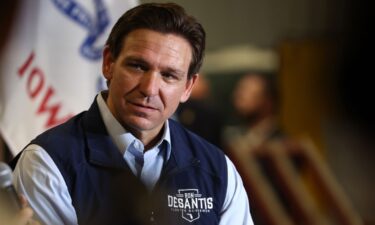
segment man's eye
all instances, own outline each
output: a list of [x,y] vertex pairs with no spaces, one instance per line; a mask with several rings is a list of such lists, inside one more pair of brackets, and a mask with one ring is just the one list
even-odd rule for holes
[[141,71],[145,71],[146,69],[143,65],[135,63],[129,63],[128,66],[135,70]]
[[163,73],[162,75],[165,79],[169,80],[173,80],[178,78],[173,74],[169,73],[168,73]]

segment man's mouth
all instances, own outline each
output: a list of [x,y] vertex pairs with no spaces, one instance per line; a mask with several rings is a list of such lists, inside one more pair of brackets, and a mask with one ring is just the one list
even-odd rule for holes
[[130,103],[138,108],[146,110],[157,110],[157,108],[151,105],[141,104],[143,103],[130,102]]

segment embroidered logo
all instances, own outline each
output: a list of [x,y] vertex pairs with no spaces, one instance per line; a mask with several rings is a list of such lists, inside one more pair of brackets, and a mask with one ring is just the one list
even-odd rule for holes
[[209,213],[213,208],[213,197],[202,197],[202,194],[200,194],[198,189],[178,189],[178,193],[174,195],[168,195],[168,207],[174,212],[181,212],[182,218],[189,222],[192,222],[200,218],[201,213]]

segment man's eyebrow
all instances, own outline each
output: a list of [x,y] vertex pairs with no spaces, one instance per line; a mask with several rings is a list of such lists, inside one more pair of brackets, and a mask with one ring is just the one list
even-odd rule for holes
[[127,62],[132,61],[130,62],[135,62],[144,64],[148,64],[147,61],[140,57],[132,56],[127,56],[129,57],[125,57],[124,61]]
[[[182,78],[186,72],[182,70],[176,68],[170,67],[165,67],[161,68],[162,72],[165,72],[173,74],[177,76],[181,76]],[[147,61],[141,57],[133,56],[127,56],[129,57],[125,57],[124,62],[132,62],[139,63],[146,66],[150,64]]]
[[186,73],[184,71],[177,69],[169,67],[168,67],[164,69],[164,71],[170,73],[174,74],[178,76],[182,76]]

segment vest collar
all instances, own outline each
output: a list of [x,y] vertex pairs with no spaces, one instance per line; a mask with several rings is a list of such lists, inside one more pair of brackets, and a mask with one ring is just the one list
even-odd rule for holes
[[116,168],[127,168],[127,165],[120,152],[112,141],[112,140],[106,129],[103,121],[100,114],[97,102],[95,99],[93,103],[85,115],[83,119],[83,126],[88,147],[88,160],[92,163],[101,166]]
[[183,169],[191,166],[195,166],[199,165],[199,161],[192,153],[190,144],[185,136],[186,134],[181,128],[177,122],[170,119],[169,124],[171,136],[171,147],[172,145],[171,155],[163,170],[165,174],[171,173],[177,170],[183,170]]
[[[105,127],[103,120],[100,114],[97,102],[95,100],[83,118],[83,126],[88,147],[88,158],[91,163],[101,166],[116,168],[128,168],[125,160],[111,138]],[[189,144],[184,136],[185,134],[174,120],[169,120],[169,124],[171,137],[171,144],[172,148],[170,157],[163,170],[168,173],[173,169],[182,169],[189,166],[199,164],[199,161],[194,157],[189,149]]]

